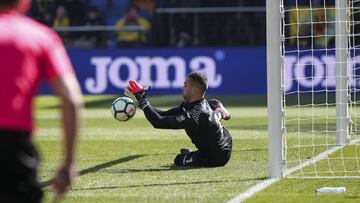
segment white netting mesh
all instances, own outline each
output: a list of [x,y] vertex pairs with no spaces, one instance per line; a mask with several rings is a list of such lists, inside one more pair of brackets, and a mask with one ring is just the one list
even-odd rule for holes
[[[359,133],[360,111],[357,107],[360,100],[359,90],[360,84],[360,58],[359,51],[360,43],[360,0],[336,0],[346,2],[344,7],[335,4],[335,0],[281,0],[282,24],[281,35],[282,39],[282,77],[284,114],[283,125],[285,133],[284,140],[284,149],[286,161],[286,170],[292,169],[291,177],[347,177],[360,176],[360,146],[357,141],[360,137]],[[344,147],[337,142],[337,135],[346,134],[349,144]],[[344,46],[334,40],[341,38],[346,40]],[[340,20],[341,12],[345,12],[345,20]],[[340,73],[337,69],[345,69],[345,75]],[[306,162],[311,163],[304,167],[296,167],[302,165]],[[344,86],[339,86],[339,81],[345,81]],[[345,27],[344,32],[340,31],[341,27]],[[334,152],[330,154],[326,152]]]

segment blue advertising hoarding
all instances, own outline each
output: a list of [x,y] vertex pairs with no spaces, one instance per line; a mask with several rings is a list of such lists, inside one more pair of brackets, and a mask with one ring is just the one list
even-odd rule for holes
[[[152,86],[151,95],[168,94],[180,94],[187,74],[193,71],[201,71],[207,75],[209,82],[208,94],[229,95],[266,95],[266,47],[254,48],[245,47],[243,48],[199,48],[177,49],[134,49],[112,50],[67,50],[76,71],[83,93],[88,94],[121,94],[129,79],[134,79],[145,85]],[[335,89],[335,75],[336,59],[334,51],[294,52],[285,56],[283,69],[284,79],[283,84],[286,92],[298,91],[329,90]],[[348,61],[349,81],[350,86],[360,86],[356,75],[360,75],[359,63],[360,65],[360,57],[353,57]],[[49,92],[43,88],[42,93]]]
[[182,87],[187,74],[193,71],[202,71],[207,75],[209,82],[209,94],[237,95],[242,94],[266,94],[266,50],[263,48],[197,48],[193,49],[137,49],[115,50],[67,50],[80,82],[83,93],[88,94],[122,94],[124,88],[127,84],[127,80],[134,79],[145,85],[152,85],[152,95],[159,94],[181,94]]
[[[336,62],[335,49],[330,49],[328,50],[311,50],[299,52],[295,52],[291,54],[287,54],[284,60],[283,67],[283,83],[285,92],[300,92],[304,93],[313,91],[318,92],[333,92],[336,88],[336,70],[336,66],[341,62]],[[358,79],[360,75],[360,71],[359,67],[360,61],[360,57],[354,49],[349,51],[350,56],[345,63],[348,71],[348,86],[353,87],[360,88],[360,82]]]

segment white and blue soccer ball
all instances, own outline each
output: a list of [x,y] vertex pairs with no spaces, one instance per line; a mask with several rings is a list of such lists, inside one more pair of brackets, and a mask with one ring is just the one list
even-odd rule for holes
[[116,119],[123,122],[126,121],[130,120],[135,114],[136,112],[136,106],[133,100],[128,97],[119,97],[113,101],[111,108],[111,112],[115,119]]

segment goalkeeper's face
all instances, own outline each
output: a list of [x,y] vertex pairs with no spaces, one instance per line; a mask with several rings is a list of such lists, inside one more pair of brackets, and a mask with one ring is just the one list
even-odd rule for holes
[[187,101],[189,101],[192,97],[193,96],[192,93],[193,92],[192,89],[191,84],[189,80],[191,79],[187,78],[184,83],[183,92],[183,98]]
[[195,101],[201,98],[202,96],[201,90],[200,90],[198,85],[191,80],[191,78],[187,78],[184,83],[183,92],[183,97],[186,101],[190,102]]

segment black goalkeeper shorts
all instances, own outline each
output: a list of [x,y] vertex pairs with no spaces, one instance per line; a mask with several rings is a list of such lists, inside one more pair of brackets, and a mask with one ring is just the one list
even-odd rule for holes
[[0,129],[0,202],[7,202],[16,203],[20,202],[35,203],[41,202],[43,194],[37,179],[37,170],[39,162],[39,156],[31,140],[31,134],[24,132],[19,132]]

